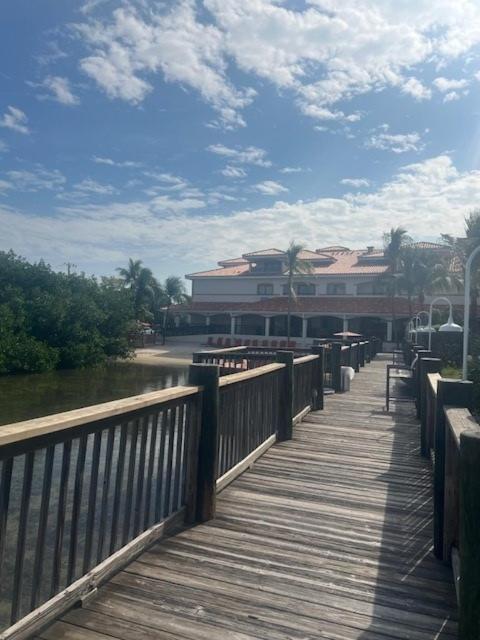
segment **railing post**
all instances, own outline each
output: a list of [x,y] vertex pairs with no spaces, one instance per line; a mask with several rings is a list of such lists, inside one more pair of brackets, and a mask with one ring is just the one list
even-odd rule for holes
[[324,408],[324,357],[325,351],[323,347],[319,346],[313,346],[311,349],[312,354],[318,355],[318,360],[316,361],[315,374],[315,385],[316,393],[314,396],[314,403],[313,410],[320,410]]
[[429,454],[427,440],[427,403],[428,381],[428,374],[440,372],[442,363],[441,359],[435,358],[423,358],[419,361],[420,371],[419,369],[420,385],[420,409],[421,435],[420,439],[421,445],[421,455],[428,458]]
[[365,361],[367,364],[371,362],[371,341],[369,340],[364,343],[365,345]]
[[358,343],[359,363],[360,368],[365,366],[365,342],[361,341],[363,342]]
[[420,401],[421,379],[421,360],[424,358],[428,358],[432,356],[431,351],[422,349],[417,351],[417,362],[414,373],[414,391],[415,397],[416,415],[419,420],[420,418]]
[[279,426],[278,427],[277,437],[278,441],[291,440],[293,431],[294,383],[294,367],[293,363],[294,357],[294,352],[288,351],[278,351],[276,355],[276,361],[286,365],[284,371],[284,384],[280,396]]
[[445,471],[445,461],[446,423],[444,407],[450,406],[471,408],[473,393],[473,385],[471,381],[465,381],[445,379],[439,379],[437,389],[437,396],[435,412],[434,449],[435,453],[434,480],[434,554],[439,559],[444,560],[444,551],[443,547],[444,539]]
[[218,365],[192,364],[189,368],[189,384],[203,387],[198,454],[197,492],[196,505],[196,518],[200,523],[211,519],[215,516],[216,502],[216,481],[219,417],[219,369]]
[[341,359],[342,343],[332,343],[331,348],[331,364],[332,386],[335,392],[341,392]]
[[462,433],[460,437],[460,528],[460,571],[459,634],[460,640],[478,640],[480,636],[480,520],[480,432],[471,430]]

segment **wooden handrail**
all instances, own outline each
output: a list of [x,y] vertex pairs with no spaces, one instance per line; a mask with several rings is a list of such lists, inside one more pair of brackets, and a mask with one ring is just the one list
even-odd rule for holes
[[430,387],[431,391],[436,395],[437,393],[438,381],[442,379],[441,375],[439,373],[435,373],[433,374],[428,374],[427,377]]
[[239,373],[221,377],[219,381],[219,387],[221,388],[233,384],[271,373],[280,369],[285,368],[285,365],[280,363],[273,363],[260,367],[240,372]]
[[308,355],[297,358],[295,358],[293,362],[294,366],[309,362],[310,362],[319,358],[319,356],[314,354],[310,355]]
[[445,407],[445,414],[447,419],[447,423],[458,449],[460,446],[460,438],[461,434],[467,431],[480,431],[480,427],[479,425],[468,409],[455,407]]
[[93,422],[99,421],[156,405],[165,403],[193,395],[202,390],[200,386],[177,386],[174,387],[86,407],[52,415],[20,422],[8,424],[1,427],[0,432],[0,447],[69,429]]

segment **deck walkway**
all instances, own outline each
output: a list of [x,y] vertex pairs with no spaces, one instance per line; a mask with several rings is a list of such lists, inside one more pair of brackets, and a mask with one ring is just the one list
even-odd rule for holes
[[447,640],[456,638],[455,599],[450,570],[435,560],[432,555],[431,474],[429,467],[420,457],[418,426],[411,405],[400,404],[392,415],[383,413],[385,364],[381,357],[356,376],[350,393],[328,397],[325,411],[310,414],[294,431],[294,440],[276,445],[219,496],[217,517],[213,521],[186,531],[150,549],[107,584],[83,608],[72,610],[40,636],[43,640],[181,640],[317,639],[346,640]]

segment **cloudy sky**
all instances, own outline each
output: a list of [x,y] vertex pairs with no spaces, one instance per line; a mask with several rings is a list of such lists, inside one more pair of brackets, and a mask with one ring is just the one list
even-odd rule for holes
[[207,268],[222,259],[267,246],[285,247],[291,238],[314,248],[338,242],[352,247],[381,243],[382,231],[401,224],[416,238],[436,240],[441,232],[461,233],[465,214],[480,203],[480,4],[477,0],[185,0],[63,0],[3,0],[0,15],[0,249],[10,249],[30,259],[46,258],[55,269],[70,261],[88,273],[112,273],[130,257],[143,259],[159,277]]

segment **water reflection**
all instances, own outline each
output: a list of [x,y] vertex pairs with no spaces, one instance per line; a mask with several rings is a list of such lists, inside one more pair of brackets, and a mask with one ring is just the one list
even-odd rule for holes
[[0,425],[38,417],[152,391],[185,383],[187,366],[160,366],[144,365],[131,362],[111,364],[105,367],[91,369],[59,371],[37,374],[0,377]]

